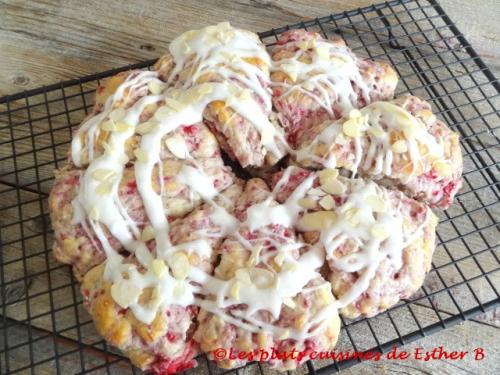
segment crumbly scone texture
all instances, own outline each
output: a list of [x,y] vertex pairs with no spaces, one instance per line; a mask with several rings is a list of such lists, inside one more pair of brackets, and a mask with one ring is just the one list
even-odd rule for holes
[[[417,291],[429,271],[434,248],[437,219],[428,206],[448,207],[461,184],[462,160],[457,134],[433,115],[429,103],[412,96],[392,99],[398,79],[395,70],[386,63],[360,59],[340,40],[326,40],[316,33],[293,29],[282,34],[270,55],[255,34],[224,23],[180,35],[150,71],[130,70],[104,80],[97,87],[94,108],[75,133],[66,166],[58,170],[48,203],[55,237],[53,255],[58,261],[70,265],[81,286],[84,303],[101,337],[122,351],[136,367],[154,374],[174,374],[196,366],[196,356],[203,352],[220,367],[229,369],[244,366],[260,351],[301,352],[300,358],[267,358],[270,366],[281,371],[292,370],[308,359],[308,353],[334,350],[340,331],[340,315],[350,318],[375,316]],[[409,169],[410,154],[394,151],[390,173],[369,162],[370,139],[356,134],[365,108],[386,106],[387,102],[415,118],[442,153]],[[383,146],[391,148],[406,136],[382,127]],[[234,352],[233,358],[216,358],[214,350],[221,348]],[[223,153],[243,168],[234,171],[225,162]],[[348,178],[338,174],[341,168],[364,178]],[[262,178],[238,178],[244,167],[247,174],[267,176]],[[336,124],[340,138],[331,137],[331,123]]]

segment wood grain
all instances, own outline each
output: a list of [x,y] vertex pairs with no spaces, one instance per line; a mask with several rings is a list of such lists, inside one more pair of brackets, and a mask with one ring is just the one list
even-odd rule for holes
[[[0,0],[0,96],[157,57],[166,50],[169,42],[182,31],[226,20],[237,26],[259,31],[372,4],[370,0],[338,1],[277,0],[197,1],[191,0],[122,2],[118,1],[28,1]],[[7,316],[17,320],[31,319],[31,330],[24,325],[11,326],[8,330],[9,344],[26,340],[29,333],[34,339],[55,330],[61,334],[56,340],[60,351],[75,349],[75,344],[63,337],[78,339],[87,345],[101,341],[82,306],[73,306],[74,299],[81,301],[77,286],[70,276],[69,269],[59,264],[44,250],[52,244],[45,198],[51,187],[52,169],[63,164],[71,134],[66,124],[77,126],[85,115],[81,97],[71,98],[70,91],[67,100],[13,112],[9,122],[22,125],[9,128],[7,116],[0,116],[0,142],[14,138],[15,142],[0,144],[0,195],[2,257],[6,300],[1,302]],[[440,240],[449,241],[452,255],[441,247],[436,250],[433,263],[439,270],[430,274],[425,284],[427,294],[455,284],[452,293],[442,292],[428,300],[422,299],[412,306],[412,311],[426,326],[440,321],[430,303],[439,311],[442,319],[457,313],[457,305],[475,304],[471,289],[483,300],[488,300],[491,288],[486,279],[464,285],[461,278],[478,276],[478,261],[486,272],[498,266],[497,260],[485,254],[473,259],[469,254],[498,244],[496,229],[484,209],[473,220],[461,216],[466,208],[470,210],[495,201],[488,189],[472,194],[466,185],[458,202],[447,213],[456,218],[457,226],[446,223],[439,227]],[[441,345],[458,350],[471,350],[479,345],[488,348],[486,361],[442,361],[368,362],[345,371],[346,374],[429,373],[443,374],[498,373],[500,345],[497,338],[500,312],[497,310],[404,347],[411,351],[418,345],[428,349]],[[500,9],[496,0],[446,0],[441,4],[461,31],[497,75],[500,70],[500,24]],[[464,106],[457,120],[474,119],[467,122],[477,133],[485,128],[471,102],[480,97],[478,92],[465,90],[452,106]],[[51,374],[57,364],[63,374],[79,371],[80,354],[64,356],[56,365],[52,360],[37,367],[36,374]],[[408,308],[403,307],[390,312],[402,334],[418,330]],[[374,47],[369,53],[395,65],[400,75],[412,74],[412,69],[398,54],[380,55],[381,50]],[[387,340],[397,338],[386,313],[371,321],[379,337]],[[359,324],[349,330],[363,350],[376,344],[366,324]],[[26,365],[30,358],[25,349],[9,352],[10,368]],[[468,157],[465,168],[476,188],[486,183],[485,177],[473,172],[478,166]],[[427,66],[442,64],[432,53],[432,48],[447,48],[439,42],[422,48]],[[430,77],[436,81],[464,74],[464,68],[457,65]],[[41,339],[32,348],[37,357],[49,351],[52,341]],[[84,349],[86,364],[100,363],[99,353]],[[473,230],[475,225],[479,232],[466,238],[469,250],[458,235]],[[469,154],[480,139],[473,137],[463,151]],[[409,87],[423,86],[414,75],[406,80]],[[489,150],[492,160],[500,160],[500,150],[495,146]],[[439,39],[439,31],[430,29],[426,35],[430,40]],[[429,99],[432,95],[422,87],[413,92]],[[119,363],[114,373],[128,373],[127,365]],[[339,347],[348,347],[348,338],[344,330]],[[498,205],[489,208],[492,216],[498,218],[500,214]],[[24,107],[26,103],[19,101],[11,104],[11,110]],[[500,285],[499,277],[491,276],[490,283]],[[0,355],[0,374],[7,357]],[[462,259],[457,266],[450,264],[451,258]],[[92,94],[85,96],[88,105],[92,105]],[[255,373],[258,366],[253,366],[244,373]],[[489,145],[487,132],[480,140]],[[18,192],[11,185],[20,185],[25,188]],[[196,373],[207,373],[201,365]],[[74,327],[77,322],[83,326],[79,331]],[[493,108],[482,108],[489,114]],[[467,136],[472,131],[464,127]],[[16,167],[21,173],[12,173]],[[57,310],[52,319],[51,310]],[[90,84],[83,89],[92,90]]]

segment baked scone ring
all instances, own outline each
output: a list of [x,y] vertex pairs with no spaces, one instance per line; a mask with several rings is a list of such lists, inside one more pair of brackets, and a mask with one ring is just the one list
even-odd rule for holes
[[396,187],[415,199],[424,201],[434,207],[446,208],[452,203],[454,196],[461,186],[462,157],[458,135],[432,113],[429,103],[414,96],[401,96],[389,102],[375,102],[360,110],[353,110],[348,116],[333,122],[326,121],[311,128],[303,137],[294,158],[301,165],[307,167],[321,168],[325,166],[343,168],[363,177],[379,181],[382,184]]
[[[79,279],[92,267],[103,262],[107,258],[101,242],[97,239],[94,229],[85,217],[89,213],[79,212],[84,209],[78,205],[78,196],[82,178],[87,171],[72,169],[62,169],[57,172],[55,182],[49,198],[49,202],[52,224],[55,233],[54,256],[58,261],[72,265],[75,276]],[[184,160],[167,159],[162,162],[161,175],[164,179],[160,179],[160,168],[154,167],[152,178],[152,185],[156,193],[160,193],[163,204],[168,210],[169,220],[182,216],[191,211],[202,202],[200,195],[193,191],[186,185],[176,180],[178,173],[188,162]],[[152,236],[151,229],[148,224],[148,219],[138,189],[133,166],[125,168],[118,186],[118,197],[121,206],[129,221],[135,223],[138,237],[147,240]],[[234,177],[229,168],[223,165],[221,159],[200,159],[196,162],[212,180],[214,188],[218,191],[223,191],[234,182]],[[103,231],[111,247],[115,250],[120,252],[125,250],[120,242],[112,235],[107,227],[103,225]],[[102,178],[102,194],[106,194],[110,188],[106,179],[113,176],[104,172],[94,171],[93,178]]]
[[290,144],[295,147],[303,133],[307,133],[311,127],[326,120],[334,120],[348,114],[351,109],[363,107],[373,101],[391,99],[398,81],[397,74],[387,63],[360,59],[340,40],[333,41],[324,39],[318,33],[301,30],[291,30],[281,34],[272,52],[274,67],[271,76],[273,92],[273,103]]
[[[407,298],[419,289],[423,282],[426,274],[430,269],[432,256],[435,246],[435,228],[437,224],[437,218],[427,206],[406,196],[401,192],[387,189],[373,182],[360,179],[349,179],[339,176],[337,170],[327,168],[316,173],[295,167],[288,182],[277,195],[278,201],[284,201],[300,183],[313,174],[316,178],[313,186],[299,203],[307,209],[297,224],[297,229],[309,243],[320,243],[325,248],[327,261],[329,265],[333,293],[338,300],[341,314],[348,318],[354,318],[361,315],[371,317],[394,305],[402,298]],[[275,178],[280,178],[280,173]]]
[[[221,257],[219,265],[215,268],[215,278],[230,282],[229,300],[222,311],[214,307],[220,304],[213,295],[207,295],[198,317],[199,326],[194,337],[200,344],[201,349],[222,368],[236,368],[254,360],[268,361],[271,366],[281,371],[294,369],[309,358],[311,352],[331,351],[337,340],[340,327],[340,321],[335,306],[335,301],[328,282],[320,276],[319,270],[303,268],[307,262],[300,263],[298,259],[314,255],[307,253],[314,251],[297,236],[292,228],[277,224],[272,224],[253,230],[244,226],[238,231],[241,238],[229,237],[222,244],[219,251]],[[264,181],[259,179],[252,179],[247,182],[244,193],[238,201],[236,207],[236,216],[243,222],[247,217],[247,208],[262,202],[270,196],[270,191]],[[289,278],[299,279],[310,273],[310,280],[292,296],[282,299],[280,290],[286,290],[285,282],[290,283]],[[263,307],[254,311],[248,311],[251,307],[244,302],[249,290],[252,290],[256,299],[266,301],[256,304]],[[273,316],[272,308],[263,308],[268,303],[278,306],[279,316]],[[218,348],[232,354],[221,359],[215,352]],[[272,350],[282,354],[277,358],[272,358],[271,354]],[[290,357],[291,351],[301,352],[300,356]],[[284,276],[286,272],[292,272],[288,279]]]
[[[178,89],[187,89],[204,83],[223,82],[229,83],[232,93],[231,97],[214,101],[207,106],[203,114],[205,122],[217,139],[221,148],[233,159],[239,162],[242,167],[258,167],[273,164],[285,155],[287,146],[282,131],[276,123],[270,120],[272,106],[269,74],[271,62],[266,50],[256,34],[248,31],[230,27],[226,22],[214,26],[210,26],[200,30],[192,30],[181,35],[170,46],[170,52],[159,59],[154,68],[167,83]],[[251,103],[251,111],[242,111],[241,102]]]

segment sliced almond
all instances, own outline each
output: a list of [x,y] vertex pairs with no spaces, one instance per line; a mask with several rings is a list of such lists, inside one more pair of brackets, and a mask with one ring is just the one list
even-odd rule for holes
[[135,131],[138,134],[142,135],[146,134],[150,132],[157,127],[158,124],[155,122],[148,121],[146,122],[140,123],[140,124],[136,126]]
[[118,122],[124,118],[126,114],[126,110],[123,108],[117,108],[110,112],[109,117],[110,119],[116,123],[117,122]]
[[306,209],[311,209],[315,208],[317,204],[316,200],[315,200],[311,198],[303,198],[298,201],[298,202],[300,206]]
[[372,236],[376,238],[377,240],[382,241],[389,237],[390,233],[389,229],[386,225],[380,224],[374,224],[371,228],[370,232]]
[[299,230],[306,231],[320,231],[330,227],[335,223],[336,219],[336,214],[332,211],[320,211],[306,214],[299,220],[298,225]]
[[155,232],[154,228],[150,225],[146,225],[141,234],[141,239],[143,242],[147,242],[155,238]]
[[116,130],[115,123],[112,121],[106,121],[101,124],[101,129],[107,131],[112,132]]
[[161,94],[166,85],[161,82],[157,80],[153,80],[148,83],[148,88],[151,93],[155,95],[157,95]]
[[244,268],[241,268],[235,271],[235,277],[240,281],[245,284],[251,284],[252,282],[248,270]]
[[293,272],[297,271],[299,267],[297,263],[293,262],[286,262],[282,267],[281,271],[284,272]]
[[346,121],[342,124],[343,133],[346,135],[350,137],[357,137],[361,136],[361,127],[357,119],[350,119]]
[[285,255],[283,253],[279,253],[273,259],[276,264],[277,265],[281,267],[282,266],[285,259]]
[[348,117],[351,119],[353,119],[358,118],[363,116],[361,112],[357,109],[352,109],[349,113]]
[[130,125],[124,122],[115,122],[115,132],[120,133],[122,133],[130,130]]
[[289,336],[290,335],[290,331],[287,329],[283,329],[280,333],[278,338],[281,340],[287,339]]
[[122,281],[115,283],[111,286],[111,295],[114,301],[123,308],[126,309],[132,304],[137,302],[139,297],[142,292],[142,289],[123,279]]
[[204,83],[204,84],[199,85],[196,90],[197,90],[197,93],[201,95],[205,95],[210,93],[214,90],[213,89],[212,85],[208,83]]
[[359,209],[357,208],[351,208],[344,212],[344,214],[346,219],[349,223],[351,226],[356,227],[359,225],[360,220]]
[[331,195],[328,195],[324,197],[319,201],[320,206],[326,210],[330,210],[334,208],[335,206],[335,202]]
[[403,153],[407,151],[408,150],[407,146],[407,142],[404,140],[398,140],[391,146],[391,150],[395,153]]
[[318,174],[320,179],[320,183],[323,184],[331,180],[336,180],[339,174],[338,169],[329,168],[319,171]]
[[241,283],[238,281],[237,281],[233,283],[230,289],[230,294],[232,298],[238,301],[240,298],[240,293]]
[[326,192],[326,193],[335,195],[339,195],[343,194],[346,190],[346,186],[338,180],[331,180],[324,183],[326,184],[321,185],[321,189]]
[[143,163],[147,163],[147,162],[149,158],[148,153],[142,149],[135,149],[134,152],[135,157],[136,155],[137,160]]
[[91,175],[93,179],[97,180],[98,181],[108,181],[116,176],[116,174],[113,170],[105,168],[100,168],[95,170],[94,170]]
[[330,48],[328,45],[324,44],[320,44],[316,46],[315,51],[320,60],[328,60],[330,57]]
[[96,191],[96,193],[102,196],[104,195],[108,195],[111,191],[111,184],[107,182],[102,182],[97,186]]
[[167,272],[168,272],[168,268],[163,260],[159,259],[154,259],[152,262],[152,269],[154,273],[157,277],[161,277],[163,275]]
[[366,202],[372,209],[375,212],[381,213],[386,211],[386,205],[384,200],[380,197],[376,195],[370,195],[366,197]]
[[184,159],[188,157],[189,153],[185,140],[182,137],[178,136],[175,136],[165,139],[165,143],[170,152],[176,157],[180,159]]
[[173,112],[172,109],[167,106],[162,106],[155,112],[154,117],[156,120],[161,121],[167,118],[171,117]]
[[170,98],[166,98],[165,101],[167,106],[171,108],[176,111],[180,111],[185,107],[184,104],[174,99]]
[[184,280],[188,274],[190,269],[190,265],[189,260],[185,253],[179,252],[174,254],[169,262],[171,271],[176,279],[180,280]]
[[327,194],[322,190],[317,188],[316,188],[312,188],[308,190],[307,194],[313,196],[323,196]]
[[444,177],[450,177],[452,174],[452,170],[451,166],[447,163],[443,161],[438,161],[433,163],[433,167],[439,174],[440,175]]

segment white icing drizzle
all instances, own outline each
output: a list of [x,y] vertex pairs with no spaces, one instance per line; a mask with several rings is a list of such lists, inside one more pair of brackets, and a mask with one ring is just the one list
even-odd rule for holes
[[[295,168],[289,167],[266,200],[249,207],[245,221],[241,222],[214,201],[218,194],[210,177],[185,149],[178,151],[178,157],[186,162],[176,177],[177,182],[186,186],[194,194],[198,194],[212,209],[210,220],[220,228],[217,234],[239,242],[254,258],[254,264],[248,267],[251,283],[240,288],[237,296],[231,291],[238,277],[222,280],[189,263],[189,256],[195,254],[204,259],[209,259],[213,250],[208,239],[203,239],[172,245],[169,238],[168,212],[162,201],[163,181],[160,154],[164,137],[182,125],[202,122],[204,108],[216,99],[229,102],[235,111],[252,122],[262,135],[274,128],[255,99],[241,97],[241,87],[230,81],[233,77],[256,92],[267,108],[270,104],[266,92],[259,89],[257,83],[268,78],[242,58],[256,57],[269,64],[269,58],[254,36],[223,24],[196,32],[185,33],[173,42],[170,49],[176,63],[171,79],[190,63],[195,69],[185,87],[168,89],[157,95],[144,93],[144,88],[158,80],[156,72],[142,72],[128,78],[106,102],[102,112],[84,122],[72,142],[72,159],[76,166],[82,166],[83,155],[87,154],[89,164],[81,178],[77,197],[73,202],[74,214],[73,221],[86,227],[88,222],[107,256],[103,279],[112,283],[111,295],[122,308],[129,308],[140,321],[150,324],[157,314],[173,304],[184,306],[195,304],[216,314],[226,321],[253,332],[264,330],[280,336],[285,329],[259,319],[257,311],[266,310],[277,320],[284,302],[300,293],[311,293],[329,283],[305,288],[311,281],[320,279],[319,269],[328,255],[331,259],[337,246],[346,238],[356,238],[363,242],[359,253],[334,260],[335,266],[348,272],[364,270],[362,277],[340,304],[344,305],[358,296],[366,287],[382,258],[390,255],[396,267],[401,265],[401,251],[411,238],[402,234],[382,243],[374,241],[367,233],[368,227],[378,222],[400,228],[402,217],[391,213],[374,215],[362,202],[368,192],[380,194],[381,190],[372,182],[353,190],[344,206],[359,207],[363,224],[357,229],[348,228],[341,214],[336,223],[321,232],[320,242],[312,246],[285,237],[277,238],[268,227],[276,224],[292,228],[296,227],[305,209],[299,204],[312,188],[316,173],[308,176],[282,204],[276,203],[276,195],[288,182]],[[136,157],[133,168],[137,188],[153,231],[156,248],[151,253],[145,241],[141,239],[140,225],[131,219],[118,194],[119,183],[129,162],[125,149],[126,141],[133,136],[146,105],[162,103],[149,121],[155,124],[150,131],[142,135],[135,151]],[[308,321],[302,329],[287,328],[289,337],[301,340],[315,335],[339,305],[332,302]],[[124,124],[119,131],[110,131],[104,153],[96,157],[93,151],[103,121]],[[341,88],[344,83],[336,72],[321,78],[307,78],[319,86],[326,84]],[[104,227],[134,256],[127,260],[110,246]],[[228,81],[196,84],[196,78],[214,69]],[[139,90],[143,96],[124,111],[114,109],[115,104],[125,99],[125,95],[137,95]],[[262,143],[271,153],[279,152],[274,137],[263,137]],[[283,255],[284,266],[279,272],[272,269],[269,263],[278,254]],[[246,228],[264,236],[257,241],[245,239],[240,232]],[[139,303],[140,295],[149,287],[153,292],[147,305]],[[156,165],[160,176],[160,193],[156,192],[152,176]],[[228,54],[233,58],[231,69],[218,66],[225,62]],[[314,70],[309,67],[300,67],[300,74],[306,75]],[[315,57],[318,70],[326,69],[326,65]],[[230,310],[231,305],[247,305],[246,309]],[[329,44],[334,57],[338,48]],[[341,62],[339,68],[350,64],[350,60]],[[262,251],[264,241],[268,243],[268,251]],[[297,257],[299,249],[309,247]]]
[[[377,179],[384,177],[394,177],[395,173],[406,182],[415,176],[416,170],[421,173],[431,169],[433,161],[444,160],[445,151],[444,140],[431,135],[422,121],[399,106],[389,102],[375,102],[359,110],[351,111],[350,116],[333,122],[324,128],[316,137],[294,153],[298,162],[311,160],[315,163],[329,168],[340,167],[345,167],[351,170],[355,176],[359,171],[366,172]],[[351,155],[335,155],[334,147],[353,141],[354,145],[354,159],[343,160]],[[315,155],[315,150],[320,143],[328,148],[322,157]],[[400,171],[407,166],[411,166],[410,173]],[[395,135],[399,138],[391,139],[391,135]],[[399,158],[399,155],[405,156],[406,160]]]
[[[319,104],[330,116],[334,116],[333,107],[337,102],[344,115],[354,108],[358,108],[358,95],[354,90],[353,82],[359,90],[366,103],[370,101],[369,89],[361,75],[357,63],[357,58],[347,46],[338,44],[323,40],[310,40],[306,41],[287,42],[286,47],[298,47],[296,53],[291,57],[274,61],[273,70],[285,72],[293,83],[272,82],[273,86],[283,87],[286,91],[280,96],[285,97],[295,91],[299,91],[309,96]],[[301,58],[306,61],[310,58],[310,62],[299,61]]]

